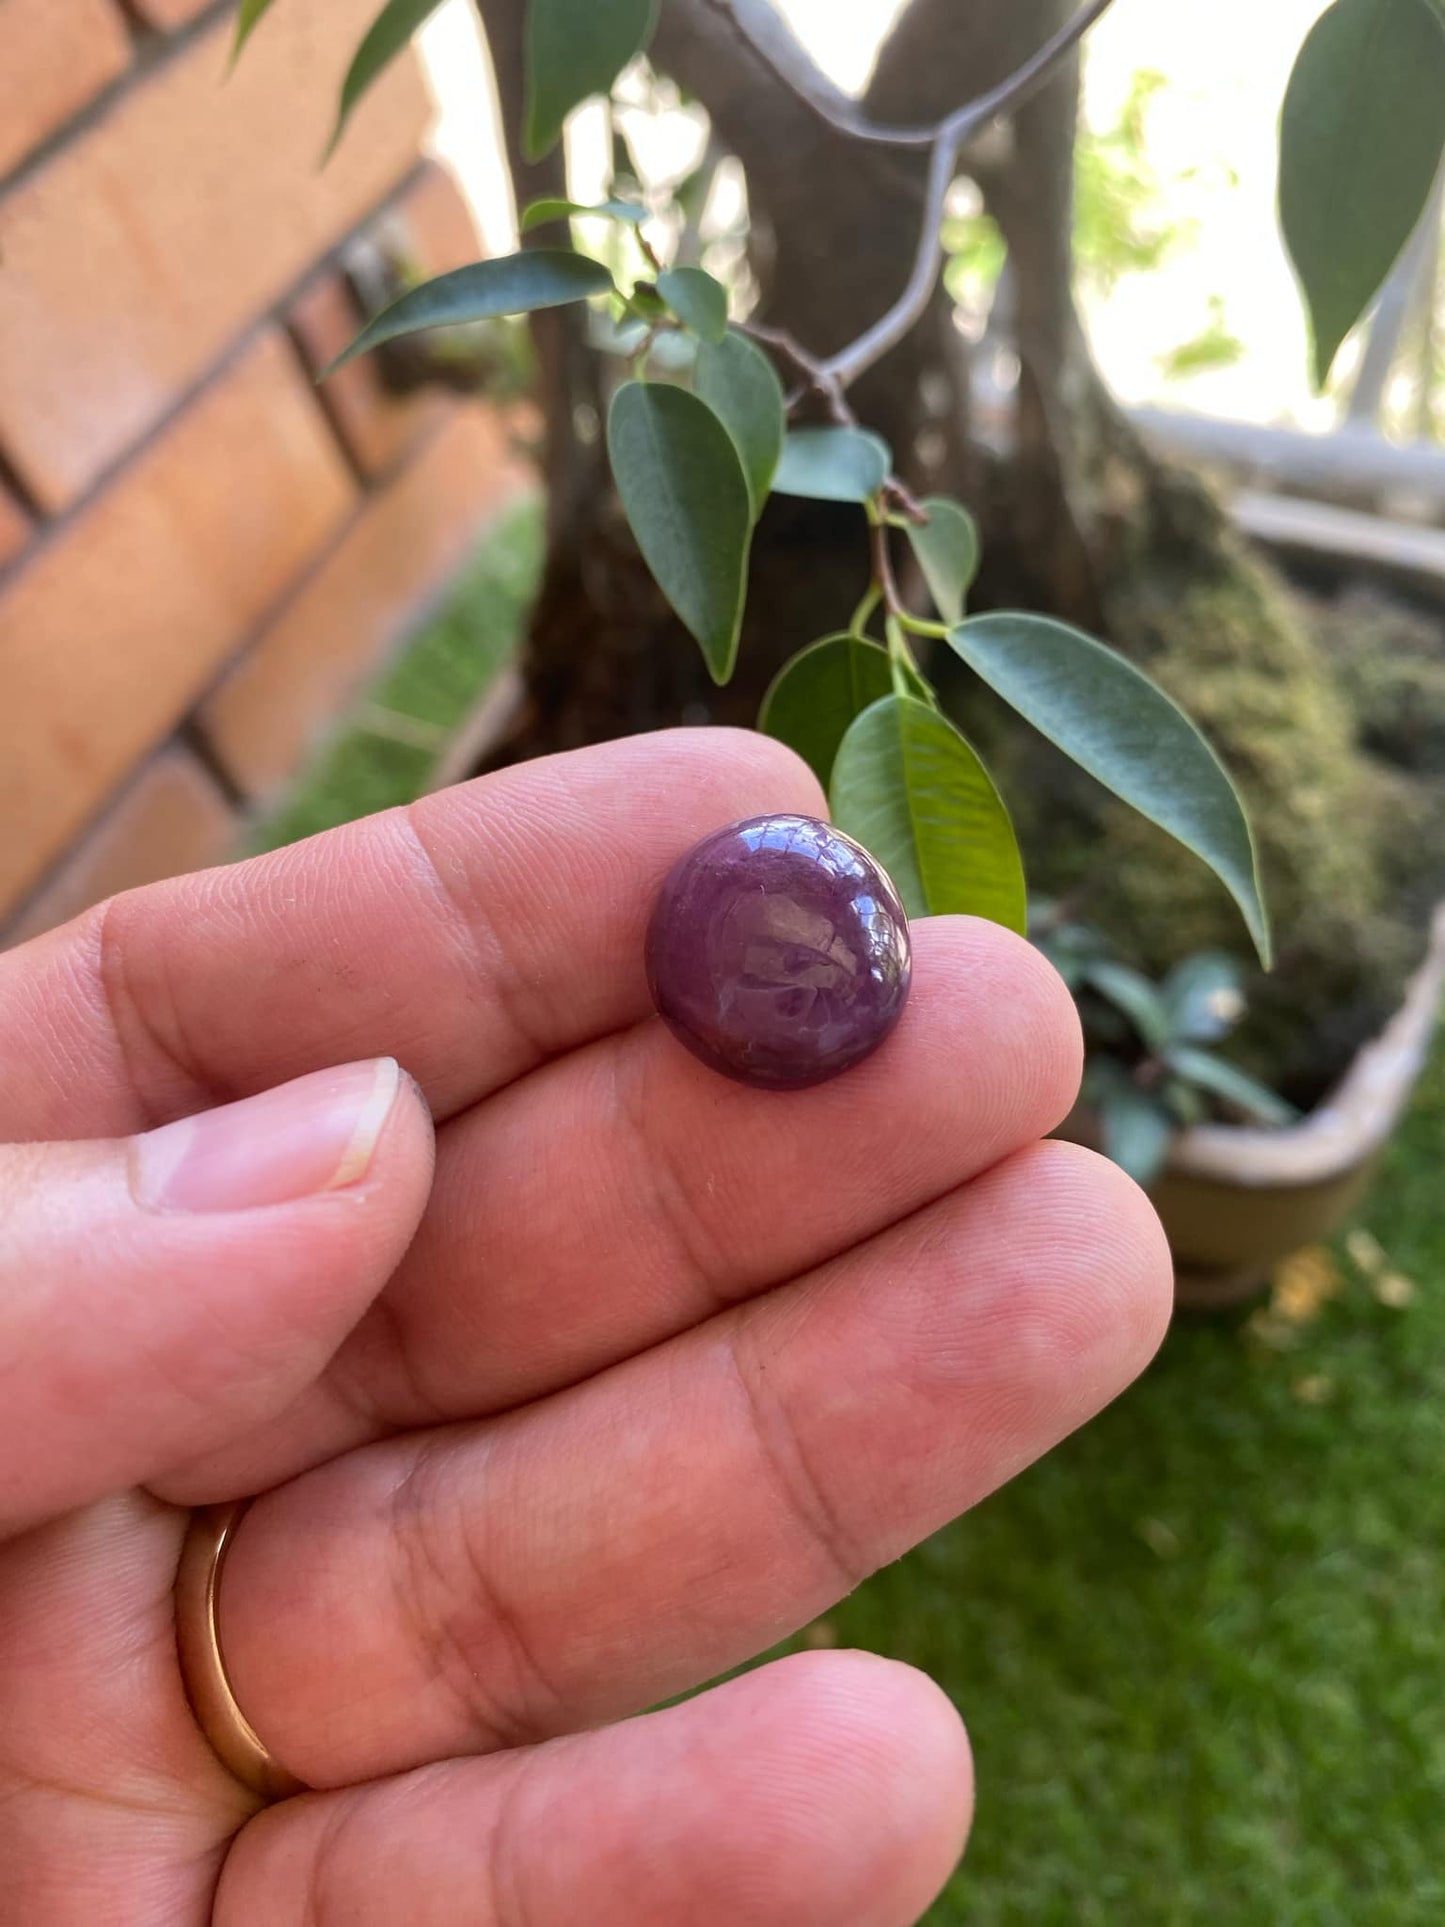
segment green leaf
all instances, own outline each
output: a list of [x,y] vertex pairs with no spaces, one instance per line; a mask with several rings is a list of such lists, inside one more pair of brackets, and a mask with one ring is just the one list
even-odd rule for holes
[[773,486],[775,492],[827,501],[865,502],[878,492],[891,470],[892,453],[881,437],[869,431],[847,426],[796,429],[787,434]]
[[1205,1122],[1210,1114],[1203,1094],[1186,1080],[1177,1076],[1169,1076],[1163,1087],[1163,1095],[1171,1116],[1181,1125],[1192,1125]]
[[1140,1184],[1147,1187],[1157,1178],[1166,1163],[1175,1127],[1167,1109],[1159,1098],[1139,1088],[1118,1067],[1106,1062],[1094,1065],[1085,1081],[1085,1099],[1097,1107],[1102,1127],[1104,1153]]
[[1171,1035],[1168,1010],[1155,986],[1137,970],[1111,960],[1101,959],[1086,963],[1081,973],[1082,979],[1105,998],[1129,1020],[1146,1046],[1152,1051],[1162,1050]]
[[1181,1044],[1168,1052],[1168,1062],[1181,1077],[1265,1124],[1284,1127],[1299,1117],[1294,1107],[1236,1066],[1210,1053]]
[[1263,963],[1270,963],[1270,935],[1253,838],[1244,808],[1222,763],[1193,723],[1169,697],[1121,656],[1079,631],[1056,621],[1024,614],[1000,614],[971,619],[950,631],[950,645],[1001,697],[1089,773],[1200,857],[1218,876],[1238,904]]
[[906,524],[907,536],[936,607],[945,623],[955,624],[963,620],[967,593],[976,576],[979,562],[979,537],[973,517],[960,505],[945,497],[932,497],[919,504],[929,517],[927,525]]
[[408,44],[413,34],[440,5],[442,0],[388,0],[362,40],[343,81],[337,118],[326,152],[327,159],[335,151],[356,105],[384,70]]
[[580,102],[593,95],[609,93],[619,73],[649,43],[656,20],[656,0],[529,0],[526,54],[526,113],[523,143],[526,159],[536,162],[551,150],[560,136],[565,118]]
[[702,342],[695,363],[695,391],[722,420],[738,450],[747,480],[754,521],[762,513],[782,452],[786,424],[782,385],[769,358],[738,332],[729,330],[718,342]]
[[525,234],[543,225],[576,217],[594,217],[611,219],[631,225],[640,225],[647,217],[647,207],[633,201],[610,199],[597,204],[585,204],[562,198],[546,197],[529,203],[520,216],[519,232]]
[[236,30],[231,53],[231,64],[234,65],[251,34],[273,4],[273,0],[240,0],[236,25]]
[[678,319],[707,343],[720,343],[727,331],[728,296],[725,289],[714,277],[701,268],[684,266],[664,270],[657,276],[657,289]]
[[835,635],[810,644],[784,665],[766,692],[758,719],[759,730],[789,745],[811,766],[825,790],[829,787],[838,750],[851,723],[868,707],[891,692],[892,682],[888,652],[875,643],[850,635]]
[[641,318],[649,322],[665,319],[670,311],[652,282],[644,280],[635,282],[629,295],[625,297],[628,307]]
[[970,914],[988,918],[1024,935],[1026,927],[1026,895],[1022,863],[1012,823],[986,769],[970,745],[943,715],[910,697],[891,695],[871,705],[849,725],[832,772],[831,799],[838,826],[868,847],[891,874],[911,915]]
[[751,520],[747,483],[735,445],[719,418],[694,394],[671,384],[633,381],[623,385],[614,397],[609,416],[608,441],[613,472],[628,519],[648,566],[668,601],[699,644],[714,680],[721,685],[730,678],[735,662],[744,601]]
[[411,290],[372,319],[347,349],[323,372],[323,379],[360,354],[394,339],[432,328],[533,311],[584,300],[614,290],[608,269],[586,256],[571,251],[538,249],[475,263],[436,278]]
[[1315,383],[1323,388],[1340,347],[1378,293],[1427,204],[1445,140],[1445,18],[1431,0],[1335,0],[1314,26],[1301,48],[1287,89],[1280,125],[1279,211],[1284,236],[1312,321]]
[[1170,1020],[1171,1034],[1183,1041],[1198,1043],[1214,1042],[1224,1037],[1242,1017],[1246,1008],[1241,986],[1242,971],[1237,959],[1224,953],[1202,952],[1183,961],[1170,972],[1160,989]]
[[1076,991],[1083,982],[1084,971],[1089,964],[1103,959],[1107,950],[1102,936],[1091,927],[1059,920],[1058,906],[1042,899],[1034,899],[1030,905],[1030,920],[1034,942],[1056,969],[1068,988]]

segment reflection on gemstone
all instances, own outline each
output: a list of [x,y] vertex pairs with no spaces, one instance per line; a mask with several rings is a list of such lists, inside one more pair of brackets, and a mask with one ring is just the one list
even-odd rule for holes
[[647,936],[647,970],[655,1004],[676,1035],[705,1063],[745,1082],[792,1089],[819,1082],[860,1061],[884,1040],[902,1012],[910,983],[910,947],[906,915],[888,878],[866,852],[827,823],[806,817],[774,816],[749,821],[712,834],[680,861],[663,885]]

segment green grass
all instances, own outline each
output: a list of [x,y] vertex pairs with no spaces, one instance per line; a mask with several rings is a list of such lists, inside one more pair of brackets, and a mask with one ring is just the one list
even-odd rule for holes
[[906,1658],[939,1678],[967,1716],[977,1756],[980,1806],[966,1865],[929,1918],[934,1927],[1094,1927],[1425,1927],[1445,1920],[1445,1051],[1440,1053],[1370,1204],[1367,1220],[1420,1291],[1408,1309],[1388,1310],[1357,1275],[1316,1320],[1261,1341],[1246,1321],[1179,1324],[1152,1372],[1101,1419],[971,1515],[868,1584],[825,1622],[821,1636]]
[[[1445,1921],[1445,1104],[1445,1051],[1441,1052],[1372,1199],[1367,1219],[1419,1293],[1407,1309],[1387,1309],[1359,1276],[1310,1323],[1181,1322],[1149,1376],[1096,1423],[975,1512],[872,1581],[810,1635],[905,1657],[938,1677],[968,1717],[978,1761],[980,1808],[967,1864],[929,1919],[937,1927],[1424,1927]],[[529,506],[493,534],[449,605],[406,650],[361,717],[385,710],[442,729],[455,723],[516,642],[538,563],[539,517]],[[277,844],[415,794],[432,757],[352,721],[263,838]]]
[[443,605],[405,646],[394,663],[315,759],[283,806],[259,826],[252,847],[270,849],[416,797],[422,790],[442,744],[518,646],[540,565],[542,526],[541,504],[532,499],[509,511],[489,533]]

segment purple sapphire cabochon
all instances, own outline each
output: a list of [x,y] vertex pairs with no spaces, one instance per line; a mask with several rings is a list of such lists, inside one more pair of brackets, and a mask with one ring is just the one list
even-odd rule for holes
[[911,981],[911,950],[907,915],[888,876],[864,849],[825,821],[796,815],[773,815],[737,823],[708,836],[678,861],[662,886],[645,942],[647,975],[655,1007],[680,1041],[709,1067],[750,1085],[793,1090],[821,1082],[861,1061],[885,1040],[901,1016]]

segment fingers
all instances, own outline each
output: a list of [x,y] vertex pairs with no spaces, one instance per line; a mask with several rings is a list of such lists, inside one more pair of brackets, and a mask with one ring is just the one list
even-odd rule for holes
[[1149,1204],[1117,1169],[1068,1145],[1036,1147],[812,1274],[551,1400],[503,1419],[369,1446],[260,1499],[239,1529],[221,1594],[221,1633],[242,1707],[278,1757],[309,1785],[332,1785],[615,1718],[696,1684],[765,1648],[1029,1463],[1114,1396],[1152,1355],[1168,1319],[1170,1266]]
[[6,1098],[14,1135],[36,1138],[118,1135],[342,1061],[389,1053],[417,1078],[440,1119],[565,1048],[636,1020],[648,1009],[641,948],[653,897],[671,862],[711,828],[769,810],[822,812],[824,799],[810,771],[781,745],[746,731],[667,731],[530,763],[335,831],[269,857],[133,892],[0,960],[0,1035],[7,1037]]
[[323,1918],[358,1927],[456,1927],[576,1927],[736,1927],[911,1927],[942,1887],[962,1850],[972,1806],[971,1770],[963,1728],[941,1691],[912,1670],[868,1655],[840,1653],[787,1659],[676,1708],[621,1726],[490,1760],[455,1762],[369,1787],[294,1800],[253,1820],[233,1847],[216,1902],[215,1927],[304,1927]]
[[364,1332],[337,1369],[359,1368],[348,1384],[374,1397],[395,1425],[493,1410],[574,1381],[854,1245],[1058,1126],[1077,1094],[1080,1036],[1072,998],[1039,953],[997,926],[963,919],[923,923],[916,934],[916,992],[890,1044],[848,1077],[786,1098],[720,1080],[652,1023],[554,1065],[457,1121],[442,1144],[434,1208],[388,1297],[386,1347]]
[[415,1229],[431,1182],[431,1119],[391,1058],[321,1072],[236,1105],[187,1118],[134,1139],[0,1147],[0,1218],[7,1228],[0,1263],[0,1531],[10,1531],[105,1493],[152,1477],[281,1411],[313,1379],[385,1281]]
[[190,1927],[206,1918],[227,1842],[259,1804],[226,1772],[202,1736],[183,1692],[177,1665],[173,1581],[185,1526],[185,1517],[132,1490],[43,1525],[0,1549],[0,1918],[10,1927]]
[[1033,949],[993,924],[951,918],[922,923],[916,933],[916,989],[900,1026],[883,1050],[843,1079],[787,1097],[750,1090],[705,1071],[654,1021],[569,1055],[452,1122],[439,1137],[437,1178],[424,1224],[384,1299],[343,1348],[316,1395],[220,1461],[189,1468],[166,1495],[189,1501],[257,1490],[383,1431],[484,1414],[572,1383],[867,1238],[1055,1127],[1077,1092],[1080,1038],[1073,1003],[1059,978]]

